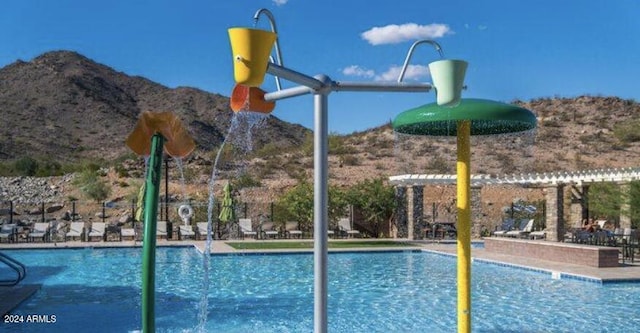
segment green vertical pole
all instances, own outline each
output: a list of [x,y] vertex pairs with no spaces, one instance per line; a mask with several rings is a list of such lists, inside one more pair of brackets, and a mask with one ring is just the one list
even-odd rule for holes
[[149,333],[155,332],[155,261],[156,239],[157,217],[159,192],[161,177],[164,137],[156,132],[151,139],[151,153],[149,163],[149,168],[145,184],[144,233],[142,268],[142,332]]

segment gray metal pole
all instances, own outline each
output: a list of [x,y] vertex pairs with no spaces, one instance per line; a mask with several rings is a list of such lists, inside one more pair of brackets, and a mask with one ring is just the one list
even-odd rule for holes
[[328,320],[327,311],[328,296],[327,283],[328,276],[327,272],[328,252],[328,229],[327,225],[328,219],[328,93],[314,94],[314,212],[314,333],[326,333]]
[[328,321],[327,311],[328,307],[328,276],[327,272],[328,254],[328,135],[328,95],[333,91],[402,92],[427,92],[432,89],[432,85],[423,83],[383,82],[335,82],[325,75],[309,76],[269,62],[267,69],[267,73],[287,79],[302,86],[287,89],[265,94],[264,99],[268,101],[273,101],[314,93],[314,235],[314,333],[326,333]]

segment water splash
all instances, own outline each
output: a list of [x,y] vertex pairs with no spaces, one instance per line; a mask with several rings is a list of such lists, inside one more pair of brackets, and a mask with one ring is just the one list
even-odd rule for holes
[[[239,112],[234,114],[228,131],[216,155],[211,176],[209,183],[209,194],[207,212],[207,236],[205,246],[203,253],[203,284],[201,298],[199,305],[198,324],[196,328],[196,332],[206,332],[206,325],[208,314],[209,272],[210,256],[213,239],[212,235],[213,229],[213,211],[215,203],[215,195],[214,188],[217,177],[218,165],[226,144],[229,142],[235,147],[247,152],[253,150],[253,129],[264,124],[269,115],[250,112]],[[238,137],[233,137],[231,133],[238,133]]]
[[179,171],[180,188],[180,192],[182,195],[183,201],[186,205],[187,198],[186,185],[184,172],[184,168],[183,161],[182,159],[178,157],[173,157],[174,161],[176,165],[177,170]]

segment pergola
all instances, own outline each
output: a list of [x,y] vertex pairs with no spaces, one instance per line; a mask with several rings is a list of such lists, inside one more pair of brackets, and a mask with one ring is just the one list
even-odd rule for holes
[[[606,182],[613,182],[622,187],[623,193],[628,193],[631,181],[640,180],[640,167],[631,167],[627,168],[613,168],[573,171],[563,171],[543,173],[527,173],[497,176],[493,175],[471,175],[471,186],[478,197],[480,187],[488,185],[517,185],[525,187],[538,187],[545,188],[547,232],[547,239],[553,241],[561,241],[564,234],[563,206],[564,188],[570,186],[572,198],[570,216],[579,216],[581,221],[587,202],[588,188],[591,183]],[[421,223],[420,219],[423,211],[423,195],[424,187],[428,185],[454,185],[456,181],[456,175],[444,174],[407,174],[393,176],[389,178],[390,183],[396,187],[396,197],[403,203],[402,207],[406,210],[407,221],[398,221],[400,234],[405,234],[410,239],[416,238],[419,232],[415,225]],[[620,227],[631,227],[630,217],[622,214],[620,218]]]

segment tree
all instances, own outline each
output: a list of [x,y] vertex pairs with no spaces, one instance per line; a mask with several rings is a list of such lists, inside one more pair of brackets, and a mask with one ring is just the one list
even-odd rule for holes
[[589,208],[593,216],[603,217],[609,220],[617,220],[620,215],[630,216],[633,226],[640,224],[640,181],[634,181],[629,184],[629,192],[625,194],[619,184],[611,183],[595,183],[589,186]]
[[[300,228],[309,230],[313,227],[314,201],[314,190],[313,185],[305,181],[301,181],[296,186],[285,193],[278,201],[277,205],[279,211],[284,210],[286,219],[298,221]],[[328,193],[329,205],[328,210],[329,220],[335,222],[340,217],[344,216],[347,212],[348,202],[345,192],[334,186],[329,186]]]
[[348,194],[349,201],[353,203],[362,213],[365,220],[371,224],[374,230],[374,237],[379,236],[380,227],[384,222],[388,221],[392,218],[395,206],[395,192],[393,187],[385,184],[382,178],[370,180],[365,180],[353,186],[350,190]]
[[278,206],[282,206],[288,215],[287,219],[291,219],[297,221],[301,229],[309,229],[312,224],[313,218],[313,188],[311,184],[303,181],[299,183],[294,187],[285,193],[278,201]]

